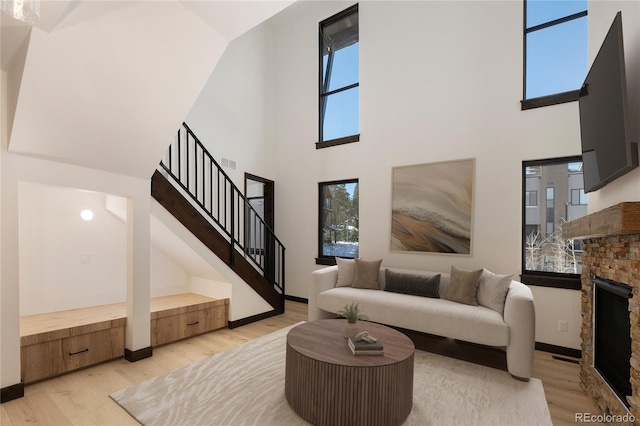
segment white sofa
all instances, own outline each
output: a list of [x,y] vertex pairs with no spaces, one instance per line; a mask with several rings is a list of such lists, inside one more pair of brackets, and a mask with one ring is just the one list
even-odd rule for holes
[[336,317],[336,313],[349,303],[358,302],[370,321],[411,330],[480,344],[506,348],[507,369],[514,378],[526,381],[531,377],[535,342],[535,311],[532,293],[528,287],[517,281],[511,281],[506,297],[503,314],[483,306],[472,306],[442,298],[448,291],[450,274],[434,272],[388,268],[395,272],[400,272],[421,275],[441,274],[439,288],[440,299],[383,291],[385,287],[385,267],[380,268],[378,279],[381,290],[346,287],[336,287],[338,276],[338,266],[331,266],[313,272],[309,292],[308,317],[309,321]]

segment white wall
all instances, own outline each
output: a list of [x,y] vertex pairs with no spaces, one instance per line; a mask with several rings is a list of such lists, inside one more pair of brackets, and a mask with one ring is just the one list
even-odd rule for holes
[[[520,110],[522,91],[522,2],[401,2],[360,2],[360,142],[316,151],[317,132],[317,22],[347,7],[352,2],[304,2],[295,4],[269,21],[274,34],[276,90],[275,100],[277,169],[276,224],[279,236],[287,247],[287,294],[306,298],[310,272],[317,268],[317,182],[358,177],[360,184],[360,254],[368,259],[383,258],[383,265],[449,272],[451,265],[467,269],[485,267],[497,273],[520,273],[521,233],[522,161],[580,154],[578,111],[577,102],[527,111]],[[396,166],[459,159],[476,158],[474,217],[471,256],[393,253],[389,249],[391,182],[391,169]],[[576,291],[537,288],[537,315],[547,321],[538,323],[537,341],[579,348],[579,335],[574,326],[579,323],[580,313],[577,307],[546,303],[559,295],[565,300],[574,300]],[[561,319],[568,321],[570,331],[558,337],[552,325]]]
[[273,71],[274,62],[272,45],[274,37],[265,25],[261,25],[231,42],[228,46],[185,121],[218,162],[223,157],[236,162],[236,170],[225,168],[225,172],[243,192],[245,172],[269,179],[273,179],[275,154],[273,147],[273,130],[274,124],[273,99],[275,93]]
[[[104,195],[99,193],[21,182],[19,187],[20,279],[20,315],[29,315],[103,304],[123,302],[126,297],[126,229],[123,223],[104,208]],[[80,211],[87,208],[94,212],[94,220],[86,221],[80,217]],[[82,259],[87,255],[91,259]]]
[[[37,155],[60,161],[137,177],[149,178],[184,116],[189,110],[228,42],[227,38],[181,2],[173,1],[154,2],[126,1],[109,2],[81,1],[69,8],[52,31],[46,32],[37,27],[32,30],[17,101],[10,143],[11,151]],[[241,22],[249,24],[251,17],[240,17]],[[132,156],[131,146],[136,147]]]
[[[624,46],[627,81],[628,99],[631,127],[632,141],[640,144],[640,1],[609,1],[591,0],[588,5],[589,9],[588,21],[589,29],[589,65],[593,61],[617,12],[622,12]],[[640,201],[640,168],[637,168],[607,185],[599,190],[588,194],[588,208],[590,214],[624,201]]]
[[190,282],[191,277],[188,270],[182,265],[178,263],[169,255],[153,244],[151,246],[151,298],[192,292],[191,291]]
[[[580,334],[582,321],[581,320],[581,291],[559,289],[535,286],[530,286],[534,297],[536,312],[536,341],[567,348],[581,349],[581,339]],[[567,331],[560,331],[559,326],[559,321],[566,321],[567,325]]]
[[[100,193],[22,182],[19,185],[20,291],[20,316],[122,302],[126,301],[127,284],[126,279],[126,223],[105,208],[105,195]],[[151,297],[190,292],[189,275],[185,269],[155,245],[151,245]],[[78,214],[87,207],[95,213],[92,221],[83,221]],[[120,198],[126,204],[126,199],[109,195],[109,199]],[[90,255],[90,262],[85,258]]]

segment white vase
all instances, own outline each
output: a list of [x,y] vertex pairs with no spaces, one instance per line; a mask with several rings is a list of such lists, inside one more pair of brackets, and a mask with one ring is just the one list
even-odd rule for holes
[[346,339],[351,338],[355,338],[359,331],[357,324],[358,323],[354,323],[346,322],[344,327],[343,334],[344,338]]

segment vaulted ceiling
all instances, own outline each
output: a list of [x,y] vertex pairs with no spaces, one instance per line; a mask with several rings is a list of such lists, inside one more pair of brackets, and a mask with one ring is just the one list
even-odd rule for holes
[[1,29],[1,64],[7,75],[8,119],[10,132],[9,151],[137,177],[149,178],[201,91],[229,42],[288,6],[293,1],[45,1],[41,2],[41,19],[33,29],[2,14]]

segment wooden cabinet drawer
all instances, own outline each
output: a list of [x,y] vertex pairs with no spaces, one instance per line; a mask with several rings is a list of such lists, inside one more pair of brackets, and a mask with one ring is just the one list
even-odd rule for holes
[[65,371],[63,364],[62,353],[62,341],[59,339],[50,341],[21,347],[21,378],[23,383],[29,383],[60,374]]
[[207,325],[207,312],[203,310],[191,312],[181,316],[184,323],[185,337],[189,337],[204,333],[204,332],[208,331],[206,327]]
[[125,343],[125,327],[117,327],[62,339],[62,353],[65,370],[69,371],[123,356]]
[[151,325],[152,339],[152,346],[162,345],[172,341],[184,338],[184,334],[182,332],[182,326],[181,315],[173,315],[171,316],[163,317],[153,321]]
[[210,331],[226,327],[228,322],[227,307],[229,305],[223,304],[207,309],[206,322],[206,331]]
[[29,345],[21,346],[21,380],[26,384],[62,374],[69,371],[123,356],[125,343],[125,326],[108,329]]
[[183,312],[172,315],[168,311],[158,312],[155,319],[151,319],[151,344],[153,347],[201,334],[227,326],[228,312],[227,308],[229,304],[223,303],[215,306],[206,307],[192,306],[183,308]]
[[206,332],[207,318],[205,311],[196,311],[173,315],[159,318],[152,322],[152,346],[160,345],[197,335]]

